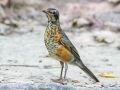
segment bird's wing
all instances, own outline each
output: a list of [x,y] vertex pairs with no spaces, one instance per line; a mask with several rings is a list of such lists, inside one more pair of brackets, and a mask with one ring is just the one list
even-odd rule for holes
[[60,32],[61,36],[61,41],[62,45],[64,45],[67,50],[68,50],[74,55],[75,59],[77,62],[76,64],[88,75],[94,80],[97,82],[99,82],[99,81],[93,73],[85,66],[80,58],[79,54],[78,53],[78,52],[74,46],[68,38],[65,33],[61,30],[61,34]]
[[76,49],[69,39],[63,31],[61,31],[60,35],[61,33],[61,42],[65,47],[65,48],[73,54],[76,59],[81,61],[80,58],[80,57],[77,50]]

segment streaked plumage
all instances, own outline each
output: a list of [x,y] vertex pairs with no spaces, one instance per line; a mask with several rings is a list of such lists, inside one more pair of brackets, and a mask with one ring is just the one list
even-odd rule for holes
[[44,39],[46,47],[47,48],[50,55],[50,56],[59,61],[60,61],[60,62],[62,66],[60,77],[62,80],[62,75],[64,64],[65,62],[65,71],[64,78],[65,80],[67,70],[68,68],[67,63],[77,66],[82,69],[85,73],[91,77],[94,81],[99,82],[99,81],[91,71],[85,66],[81,60],[79,55],[78,52],[74,46],[63,31],[62,30],[60,26],[59,19],[59,14],[58,10],[51,8],[48,9],[43,11],[45,14],[46,12],[47,19],[48,17],[48,22],[46,30],[44,35]]

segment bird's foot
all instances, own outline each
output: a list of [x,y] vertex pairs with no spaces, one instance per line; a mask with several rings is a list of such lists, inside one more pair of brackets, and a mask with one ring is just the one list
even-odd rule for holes
[[67,84],[67,79],[63,79],[59,78],[61,79],[50,79],[54,82],[59,83],[65,85]]
[[100,84],[100,82],[95,82],[92,84]]

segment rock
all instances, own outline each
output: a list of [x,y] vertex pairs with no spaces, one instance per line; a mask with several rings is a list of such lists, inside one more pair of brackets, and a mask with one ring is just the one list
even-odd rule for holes
[[107,66],[112,66],[112,64],[108,63]]
[[0,85],[0,90],[36,90],[36,87],[30,84],[4,84]]
[[95,36],[94,39],[95,41],[100,42],[98,43],[104,42],[105,37],[101,36]]
[[109,87],[111,86],[107,83],[103,83],[102,86],[103,87]]
[[15,27],[18,27],[19,25],[19,21],[12,19],[11,21],[11,25]]
[[72,27],[79,27],[90,26],[92,23],[89,21],[83,18],[77,18],[73,20]]
[[86,27],[82,27],[78,30],[81,32],[84,32],[88,30],[90,28]]
[[120,3],[120,0],[106,0],[109,2],[114,3],[112,4],[116,4]]
[[106,38],[105,37],[104,42],[110,44],[114,42],[114,39],[112,38],[108,38],[110,37]]
[[81,83],[77,80],[72,80],[72,82],[77,83]]
[[119,16],[120,10],[120,6],[118,6],[118,7],[114,9],[114,14],[118,14]]
[[43,62],[41,61],[43,60],[39,60],[39,63]]
[[52,66],[50,65],[44,65],[44,68],[47,69],[52,68]]
[[0,82],[4,80],[4,77],[2,76],[0,76]]
[[101,42],[105,43],[110,44],[114,42],[114,39],[112,38],[101,36],[96,36],[98,37],[94,37],[95,41],[100,42],[98,43],[103,43]]
[[63,85],[59,84],[51,83],[52,84],[42,83],[44,84],[40,84],[38,87],[38,90],[77,90],[77,89],[70,86]]
[[107,62],[110,60],[106,58],[105,58],[103,59],[102,60],[102,61]]
[[8,29],[11,28],[9,26],[4,24],[0,23],[0,35],[4,35],[10,32]]
[[115,87],[117,84],[117,82],[104,82],[102,85],[102,87]]
[[115,40],[115,36],[116,38],[115,34],[109,31],[100,31],[102,32],[98,32],[93,36],[95,41],[99,42],[100,43],[105,43],[110,44],[114,42]]
[[120,31],[120,24],[118,23],[108,21],[103,24],[105,25],[103,26],[108,27],[112,30],[116,31]]
[[67,81],[66,80],[61,83],[63,85],[67,85]]
[[118,48],[116,49],[120,50],[120,45],[116,47]]
[[11,20],[6,19],[5,21],[4,19],[4,24],[8,24],[7,25],[12,23],[9,21]]
[[14,60],[8,60],[8,62],[12,62]]

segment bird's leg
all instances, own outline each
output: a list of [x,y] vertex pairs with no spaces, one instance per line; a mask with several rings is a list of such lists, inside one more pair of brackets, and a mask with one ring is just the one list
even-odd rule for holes
[[67,82],[65,78],[66,78],[66,75],[68,67],[67,63],[65,63],[65,69],[64,78],[62,80],[62,76],[64,65],[64,63],[60,61],[61,67],[62,65],[61,70],[60,79],[54,80],[53,81],[64,85],[68,83]]
[[68,69],[68,66],[66,62],[65,64],[65,68],[64,79],[66,78],[66,74]]
[[64,80],[62,80],[62,76],[64,65],[64,63],[60,61],[61,67],[61,69],[60,78],[55,80],[53,78],[52,81],[59,83],[60,83]]
[[60,79],[62,79],[62,74],[64,66],[64,63],[60,61],[60,63],[62,67],[61,68]]

